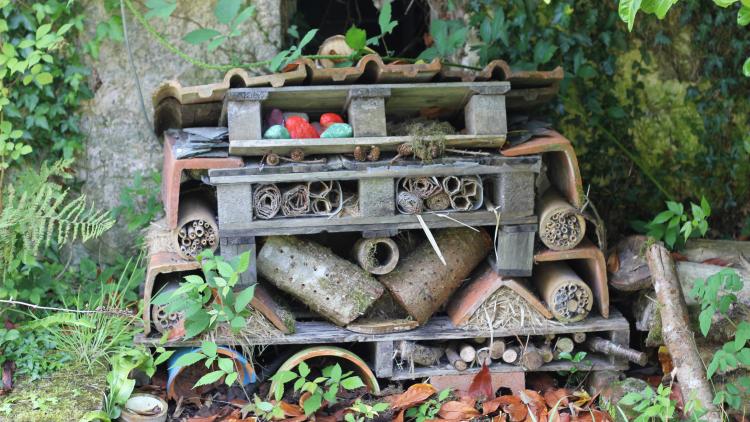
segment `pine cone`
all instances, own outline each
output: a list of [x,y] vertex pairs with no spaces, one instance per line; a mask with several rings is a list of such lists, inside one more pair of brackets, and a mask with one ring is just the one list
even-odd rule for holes
[[267,165],[272,166],[276,166],[280,163],[280,159],[278,155],[274,153],[268,153],[265,160]]
[[295,162],[300,162],[304,160],[305,156],[304,152],[302,149],[296,148],[298,149],[293,149],[290,153],[290,159]]
[[354,148],[354,152],[353,154],[356,161],[365,161],[366,157],[365,150],[361,146],[357,146]]
[[407,157],[410,156],[414,154],[414,150],[411,144],[407,143],[403,143],[397,147],[397,154],[403,157]]
[[372,146],[366,158],[370,161],[378,161],[380,158],[381,153],[380,148],[376,146]]

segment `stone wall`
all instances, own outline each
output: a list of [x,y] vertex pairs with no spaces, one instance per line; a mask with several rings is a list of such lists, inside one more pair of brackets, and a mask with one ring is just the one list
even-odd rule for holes
[[[117,207],[121,189],[129,184],[135,174],[160,170],[162,157],[161,137],[156,136],[145,117],[138,96],[133,69],[124,42],[105,41],[101,46],[98,60],[91,59],[92,78],[89,82],[95,94],[82,111],[82,125],[88,139],[84,156],[78,160],[78,175],[85,182],[84,191],[101,209]],[[150,21],[172,43],[198,60],[220,64],[228,63],[233,55],[243,62],[270,59],[277,51],[282,39],[280,0],[254,0],[257,16],[243,23],[244,35],[231,39],[214,52],[208,53],[205,46],[193,46],[181,41],[181,37],[200,26],[215,27],[219,25],[213,14],[214,1],[181,1],[170,19],[165,22],[158,18]],[[178,57],[165,48],[132,17],[127,15],[126,25],[137,74],[140,79],[148,120],[152,119],[151,93],[163,80],[178,79],[184,86],[218,82],[224,73],[199,68]],[[93,247],[104,257],[111,256],[112,252],[131,242],[134,236],[125,232],[124,225],[118,225]],[[93,37],[97,22],[104,22],[108,17],[101,0],[88,0],[85,5],[89,31],[83,37]]]

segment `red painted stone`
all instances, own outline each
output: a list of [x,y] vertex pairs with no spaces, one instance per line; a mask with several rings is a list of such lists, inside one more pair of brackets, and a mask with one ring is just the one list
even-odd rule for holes
[[314,127],[308,122],[301,117],[296,116],[292,116],[287,118],[285,122],[285,126],[290,133],[293,139],[318,138],[319,136]]
[[324,113],[320,118],[320,124],[323,128],[327,128],[331,125],[335,123],[344,123],[344,122],[341,116],[335,113]]

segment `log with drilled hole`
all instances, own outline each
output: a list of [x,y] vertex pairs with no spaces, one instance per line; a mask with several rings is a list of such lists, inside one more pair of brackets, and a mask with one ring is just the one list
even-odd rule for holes
[[364,238],[360,239],[355,243],[353,252],[356,260],[361,267],[372,274],[380,275],[387,274],[395,268],[399,260],[399,249],[395,241],[390,238]]
[[484,230],[475,231],[468,228],[453,228],[434,231],[435,240],[445,260],[445,266],[427,240],[402,259],[393,271],[379,278],[380,282],[388,288],[394,297],[402,306],[421,326],[445,303],[471,272],[487,255],[492,247],[492,240]]
[[292,236],[272,236],[267,238],[257,257],[258,274],[279,288],[307,305],[310,309],[328,319],[335,324],[345,326],[367,311],[371,304],[383,294],[384,287],[368,273],[355,264],[338,256],[324,246]]

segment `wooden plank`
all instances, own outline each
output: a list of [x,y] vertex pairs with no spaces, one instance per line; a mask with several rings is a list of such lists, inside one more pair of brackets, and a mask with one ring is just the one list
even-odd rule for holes
[[[602,356],[589,355],[589,362],[576,363],[567,361],[558,361],[545,364],[533,372],[540,371],[562,371],[566,372],[575,367],[581,370],[589,371],[594,370],[625,370],[629,368],[629,364],[612,363]],[[476,374],[481,369],[478,367],[470,368],[464,371],[458,371],[446,364],[437,366],[427,367],[415,367],[413,372],[407,369],[396,370],[390,378],[392,380],[405,380],[423,378],[434,376],[447,375]],[[503,373],[523,371],[522,367],[515,365],[500,363],[495,363],[489,367],[491,373]]]
[[382,342],[378,342],[372,343],[373,366],[376,376],[380,378],[388,378],[393,375],[394,341],[384,341]]
[[[400,214],[391,216],[371,217],[347,217],[335,218],[321,217],[283,218],[267,220],[257,220],[240,223],[227,227],[226,225],[220,226],[220,238],[227,238],[245,236],[261,236],[303,234],[314,234],[324,232],[366,232],[392,230],[422,229],[418,219],[413,215]],[[489,211],[476,211],[472,212],[430,213],[421,214],[428,227],[436,228],[460,227],[465,224],[473,227],[487,226],[494,227],[497,223],[497,219],[494,213]],[[532,232],[536,231],[537,216],[503,216],[502,223],[502,230]],[[438,214],[451,216],[449,218],[439,217]]]
[[238,183],[275,183],[321,181],[336,180],[356,180],[366,178],[380,178],[387,177],[394,178],[409,177],[432,176],[465,175],[483,175],[516,172],[520,173],[539,172],[541,167],[541,160],[532,160],[524,162],[503,161],[500,157],[491,164],[485,164],[469,161],[463,161],[450,164],[429,164],[425,163],[417,165],[373,167],[368,167],[362,170],[347,170],[300,173],[265,174],[248,174],[240,169],[224,169],[215,171],[209,170],[210,183],[216,185]]
[[[301,148],[307,155],[322,154],[352,154],[356,146],[370,147],[377,146],[383,151],[395,151],[400,144],[413,142],[414,136],[363,136],[365,137],[342,138],[276,139],[230,139],[229,153],[233,155],[246,156],[263,156],[269,152],[273,152],[282,155],[287,155],[294,149]],[[500,148],[506,143],[506,135],[481,135],[449,135],[420,137],[420,139],[427,140],[443,141],[447,148]]]
[[[385,84],[371,85],[371,87],[390,89],[391,95],[386,100],[386,113],[393,114],[416,113],[425,108],[438,109],[446,114],[453,114],[463,110],[464,105],[473,94],[477,93],[501,95],[511,90],[509,82],[462,82],[456,83]],[[268,96],[263,103],[264,108],[277,108],[287,111],[304,111],[310,113],[318,113],[334,111],[343,111],[350,90],[362,89],[362,85],[328,85],[324,86],[292,86],[276,88],[246,88],[230,89],[225,96],[228,100],[241,101],[248,91],[266,91]]]
[[[434,317],[423,326],[411,331],[373,335],[353,332],[324,321],[297,321],[295,334],[268,338],[242,338],[242,344],[282,345],[287,344],[319,344],[408,340],[420,341],[429,340],[447,340],[483,337],[492,338],[553,334],[567,334],[577,332],[609,332],[629,329],[629,322],[614,309],[609,319],[598,317],[590,317],[582,322],[564,325],[553,321],[542,328],[498,329],[493,331],[478,329],[462,329],[454,326],[446,316]],[[202,338],[194,338],[187,341],[168,341],[164,347],[191,347],[200,346]],[[145,337],[139,334],[135,338],[135,343],[158,346],[161,337]],[[231,336],[216,336],[216,343],[230,345],[239,345],[238,339]]]

